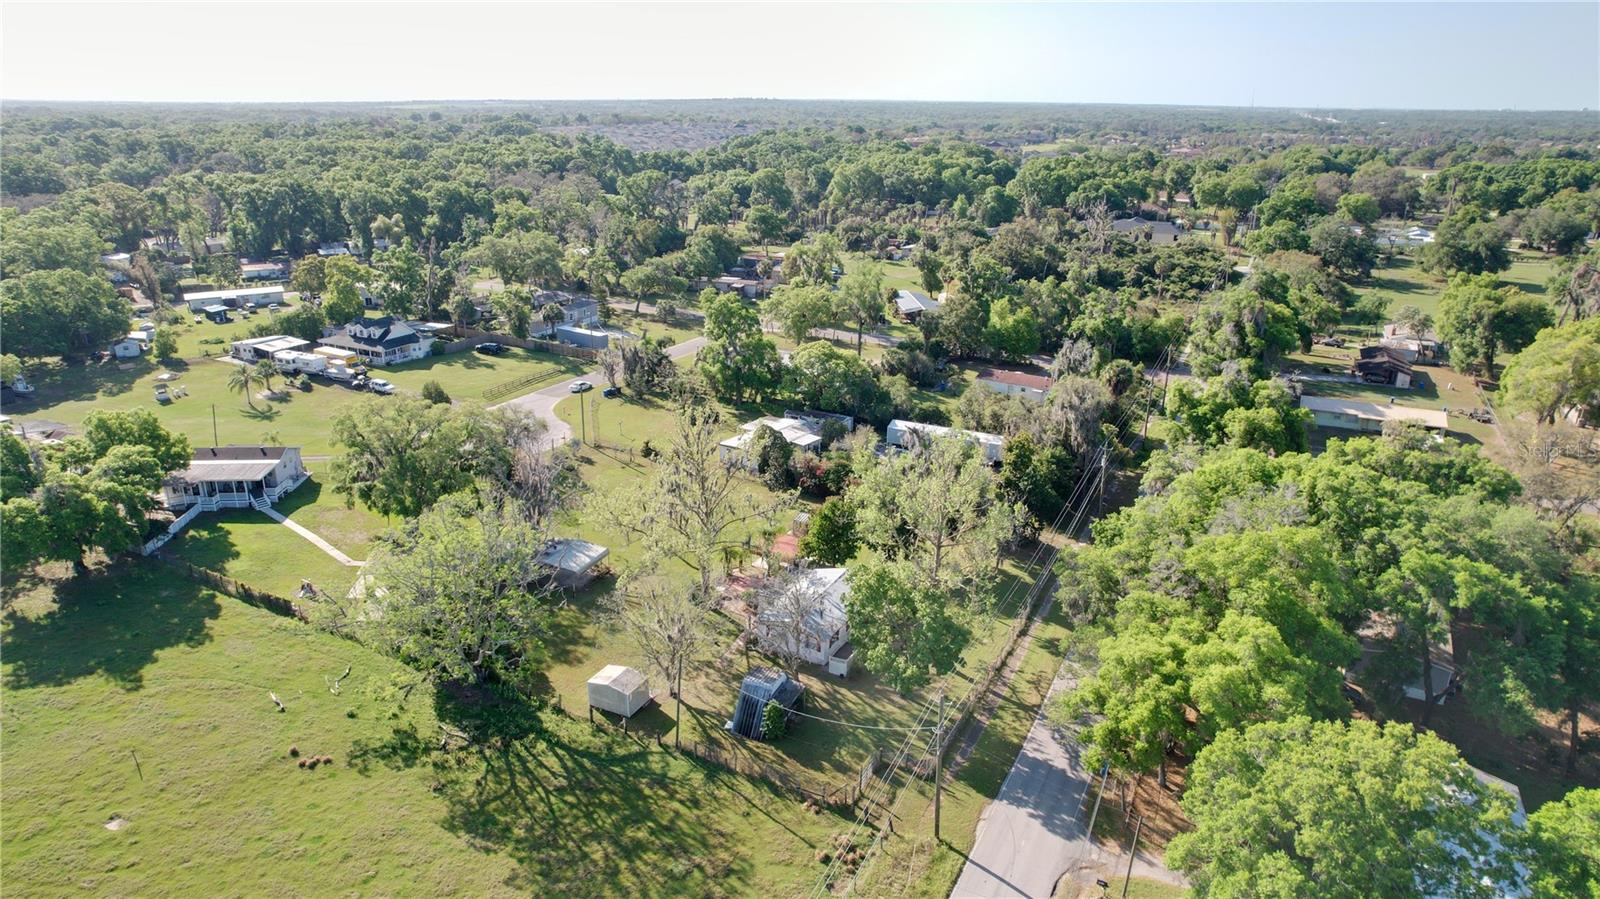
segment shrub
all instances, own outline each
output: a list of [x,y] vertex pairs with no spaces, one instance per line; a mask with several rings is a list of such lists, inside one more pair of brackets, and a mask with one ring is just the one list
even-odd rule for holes
[[448,405],[452,400],[442,386],[435,380],[429,380],[421,387],[421,397],[434,404]]
[[785,736],[787,729],[787,712],[781,704],[775,701],[769,701],[763,710],[762,725],[762,738],[767,741],[775,741]]

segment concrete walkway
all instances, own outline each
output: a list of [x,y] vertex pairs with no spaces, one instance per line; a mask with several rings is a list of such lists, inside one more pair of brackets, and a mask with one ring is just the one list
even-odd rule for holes
[[294,532],[310,542],[343,565],[353,567],[365,566],[365,562],[353,560],[344,553],[333,546],[320,536],[271,508],[264,510],[266,515],[284,525]]

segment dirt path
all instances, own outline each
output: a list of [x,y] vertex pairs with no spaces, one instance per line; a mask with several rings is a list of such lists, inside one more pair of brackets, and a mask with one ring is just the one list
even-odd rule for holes
[[953,776],[966,763],[986,729],[987,724],[1003,700],[1011,682],[1022,665],[1033,638],[1037,622],[1049,615],[1055,598],[1053,586],[1051,592],[1047,595],[1008,658],[999,675],[979,702],[969,725],[947,767],[947,776]]

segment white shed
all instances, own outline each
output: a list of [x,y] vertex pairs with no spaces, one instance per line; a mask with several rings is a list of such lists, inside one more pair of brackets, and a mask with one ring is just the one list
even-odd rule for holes
[[648,704],[651,698],[648,682],[644,675],[634,668],[618,665],[608,665],[587,681],[588,699],[590,706],[628,718]]

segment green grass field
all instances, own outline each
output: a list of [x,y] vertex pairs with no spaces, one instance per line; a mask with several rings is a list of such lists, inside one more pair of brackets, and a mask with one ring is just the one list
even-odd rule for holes
[[[367,649],[197,587],[155,561],[115,564],[71,582],[11,578],[4,630],[3,824],[8,894],[199,895],[224,890],[241,895],[407,894],[633,896],[795,895],[809,888],[821,869],[815,855],[844,824],[750,782],[551,711],[503,724],[497,736],[451,752],[439,752],[439,716],[451,711],[420,690],[401,706],[387,692],[399,666]],[[330,755],[334,764],[306,772],[288,755],[291,745],[308,755]],[[329,686],[348,666],[351,672],[335,696]],[[276,712],[268,691],[283,699],[288,711]]]
[[[270,442],[299,446],[310,456],[332,453],[329,420],[340,411],[362,401],[384,399],[318,378],[311,391],[283,390],[281,381],[273,381],[282,396],[272,399],[254,398],[254,409],[226,386],[234,363],[213,359],[157,364],[146,358],[120,364],[34,365],[28,375],[38,390],[29,398],[6,402],[4,413],[20,419],[44,419],[76,426],[90,410],[148,409],[155,412],[167,428],[186,435],[194,445]],[[590,369],[584,361],[514,348],[498,358],[466,351],[373,371],[405,391],[418,391],[427,380],[438,380],[455,401],[480,401],[483,388],[534,375],[550,374],[554,380]],[[165,372],[177,375],[168,388],[184,387],[189,394],[162,406],[155,401],[154,389]]]
[[[339,562],[284,525],[255,510],[232,510],[203,514],[165,547],[167,552],[194,565],[204,567],[284,597],[294,597],[304,579],[333,596],[345,596],[360,570]],[[358,505],[351,509],[317,474],[327,466],[312,463],[313,476],[285,498],[275,509],[328,541],[356,561],[366,560],[371,551],[373,538],[387,526],[383,518]]]

